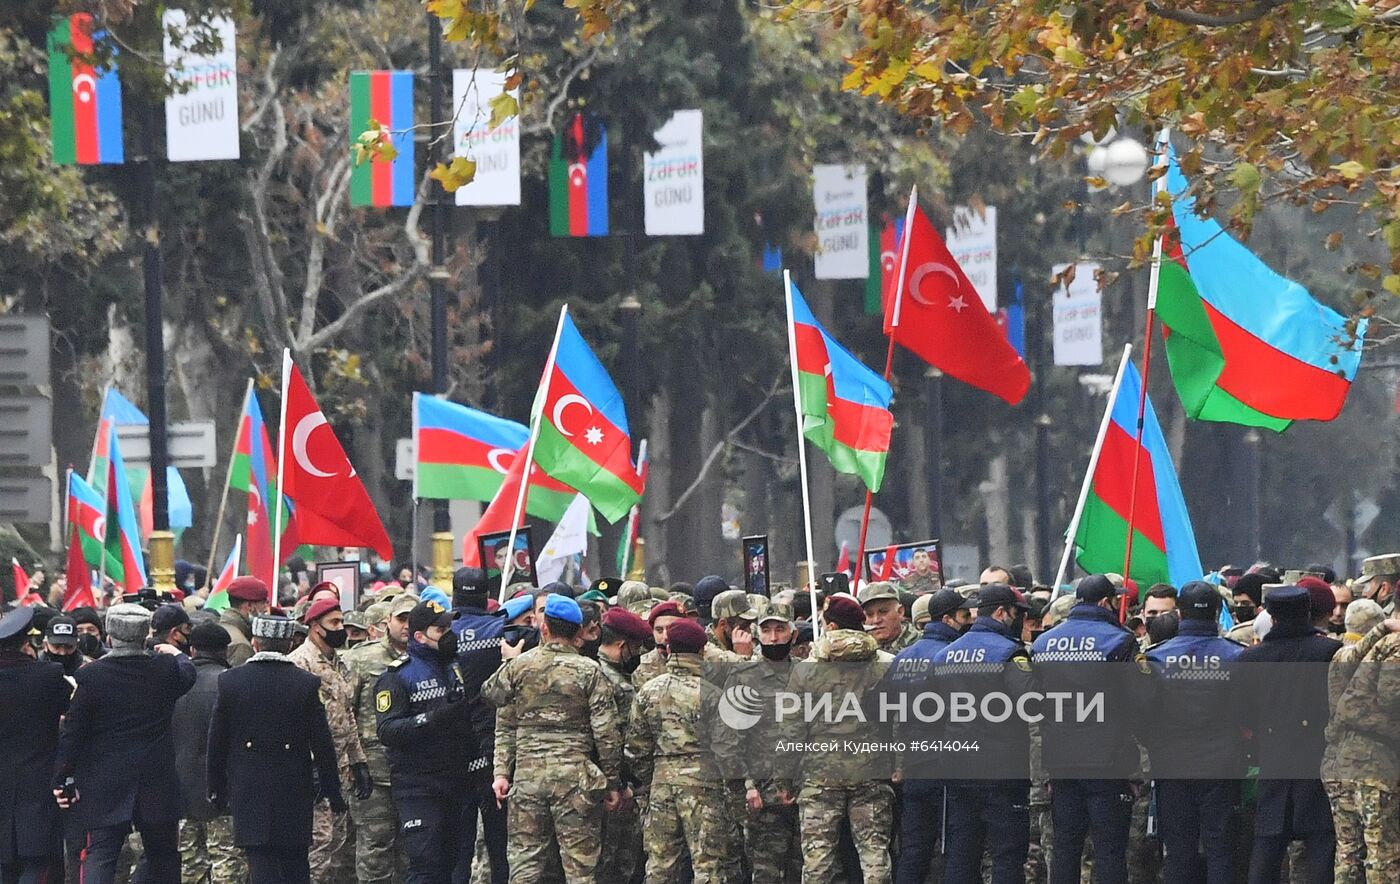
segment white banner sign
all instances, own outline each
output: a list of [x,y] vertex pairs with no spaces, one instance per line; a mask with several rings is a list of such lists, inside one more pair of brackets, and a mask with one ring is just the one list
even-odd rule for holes
[[703,141],[703,122],[701,109],[677,111],[654,135],[660,150],[645,155],[644,172],[645,231],[647,235],[698,235],[704,232]]
[[1081,262],[1074,265],[1072,278],[1066,279],[1070,264],[1054,265],[1052,278],[1062,279],[1054,295],[1053,320],[1053,348],[1054,364],[1060,366],[1100,366],[1103,362],[1101,308],[1101,298],[1097,278],[1101,265],[1091,262]]
[[[166,98],[167,156],[171,162],[239,159],[239,112],[236,73],[235,25],[230,18],[214,18],[208,27],[188,28],[185,11],[171,9],[164,12],[165,37],[164,60],[179,88]],[[190,50],[198,37],[212,29],[218,36],[220,47],[213,55],[198,54]],[[171,40],[172,29],[179,35],[178,43]]]
[[[521,201],[520,156],[520,126],[518,116],[510,117],[494,129],[490,128],[491,111],[490,102],[505,91],[506,74],[489,68],[475,69],[458,69],[453,72],[454,155],[468,158],[477,163],[474,179],[456,191],[456,204],[460,206],[486,206],[519,205]],[[518,101],[519,89],[509,92]]]
[[869,233],[867,199],[867,177],[865,165],[817,165],[813,168],[815,219],[818,250],[815,256],[815,276],[819,279],[865,279],[869,272]]
[[996,314],[998,300],[997,283],[997,209],[993,206],[987,206],[980,212],[967,206],[954,208],[954,223],[947,232],[946,243],[950,252],[974,286],[990,313]]

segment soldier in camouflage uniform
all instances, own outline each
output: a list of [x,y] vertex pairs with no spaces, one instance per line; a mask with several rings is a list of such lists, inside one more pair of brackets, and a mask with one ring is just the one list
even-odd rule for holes
[[652,630],[652,637],[657,647],[641,656],[638,666],[630,675],[633,686],[639,689],[651,679],[665,671],[665,658],[660,649],[665,643],[665,628],[683,615],[681,606],[676,601],[668,601],[660,604],[653,608],[646,618]]
[[912,561],[913,569],[899,581],[901,589],[917,595],[929,594],[943,587],[938,566],[927,550],[920,549],[914,552]]
[[650,587],[643,582],[634,580],[627,580],[618,587],[616,607],[621,607],[644,618],[653,605]]
[[876,581],[863,586],[859,594],[859,601],[865,614],[867,630],[876,641],[880,650],[892,655],[908,647],[921,638],[921,634],[911,623],[904,619],[904,612],[899,594],[893,584],[886,581]]
[[406,871],[406,858],[396,840],[399,822],[390,791],[390,773],[387,757],[377,734],[375,684],[391,663],[406,653],[408,615],[418,602],[414,595],[401,595],[388,603],[375,603],[366,612],[366,625],[384,633],[379,640],[364,643],[344,654],[343,660],[350,675],[351,696],[363,748],[374,786],[370,797],[352,802],[352,814],[355,824],[355,876],[360,884],[386,884],[394,879],[396,868]]
[[[634,668],[640,656],[642,644],[652,635],[646,620],[622,608],[613,608],[603,615],[598,662],[613,692],[617,704],[618,722],[628,721],[636,690],[629,677],[629,669]],[[627,882],[633,880],[643,848],[640,817],[635,802],[624,801],[623,806],[604,815],[602,846],[596,877],[598,882]]]
[[732,663],[750,659],[753,649],[753,624],[759,613],[752,604],[748,595],[741,590],[733,589],[718,593],[711,602],[711,609],[714,621],[707,630],[707,644],[702,655],[707,662]]
[[556,842],[566,879],[573,884],[592,880],[598,861],[602,811],[615,809],[620,801],[622,737],[613,690],[597,664],[579,655],[574,641],[584,616],[574,599],[550,593],[543,607],[540,645],[503,665],[482,687],[482,697],[497,707],[493,788],[499,801],[509,797],[509,852],[510,880],[522,884],[539,880],[548,863],[545,853]]
[[682,619],[667,628],[668,659],[666,672],[649,682],[637,694],[630,716],[625,754],[630,779],[648,800],[643,832],[647,859],[645,880],[650,884],[670,884],[684,849],[689,849],[695,884],[709,884],[723,880],[721,867],[730,845],[723,787],[714,753],[715,743],[711,730],[723,727],[718,716],[719,690],[702,676],[702,651],[707,641],[699,624]]
[[[309,630],[306,641],[287,656],[295,665],[321,680],[320,692],[330,730],[336,745],[342,792],[349,792],[358,800],[369,798],[373,789],[371,776],[356,720],[349,672],[335,652],[345,644],[346,634],[338,598],[322,597],[311,603],[302,618]],[[310,863],[312,880],[316,884],[331,884],[348,879],[353,853],[350,847],[347,814],[334,814],[325,802],[316,802],[313,817]]]
[[1396,881],[1400,875],[1400,822],[1397,818],[1397,785],[1400,781],[1400,759],[1388,734],[1395,732],[1368,729],[1385,717],[1393,723],[1396,718],[1380,714],[1391,695],[1369,693],[1379,688],[1381,648],[1387,644],[1397,648],[1385,622],[1369,630],[1358,643],[1339,649],[1328,670],[1329,698],[1333,713],[1326,730],[1327,745],[1322,760],[1321,774],[1331,806],[1336,837],[1335,876],[1336,884],[1376,884],[1381,881]]
[[1396,588],[1400,583],[1400,554],[1384,554],[1367,558],[1362,562],[1361,574],[1353,583],[1353,592],[1363,598],[1372,599],[1378,603],[1388,618],[1394,613]]

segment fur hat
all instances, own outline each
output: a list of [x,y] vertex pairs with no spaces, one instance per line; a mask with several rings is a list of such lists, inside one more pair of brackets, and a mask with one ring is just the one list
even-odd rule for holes
[[142,645],[150,633],[151,612],[139,604],[121,603],[108,608],[106,615],[106,631],[114,647],[120,644],[133,645]]

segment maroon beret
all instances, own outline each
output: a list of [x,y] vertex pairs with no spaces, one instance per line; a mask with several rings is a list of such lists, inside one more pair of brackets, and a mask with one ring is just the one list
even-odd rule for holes
[[650,626],[654,627],[657,619],[664,616],[682,617],[683,613],[678,603],[674,601],[667,601],[659,604],[650,611],[647,617],[647,621]]
[[340,610],[340,606],[338,598],[324,597],[312,602],[302,617],[302,622],[309,625],[330,612]]
[[695,621],[685,617],[670,624],[666,630],[667,643],[672,653],[700,653],[708,641],[704,629]]
[[602,625],[632,641],[644,641],[652,636],[651,628],[647,621],[635,614],[623,608],[610,608],[602,617]]
[[227,594],[231,600],[257,602],[270,600],[270,595],[266,584],[258,578],[251,576],[240,576],[231,581],[227,590]]
[[1297,585],[1307,590],[1310,598],[1310,616],[1314,618],[1320,617],[1325,615],[1330,616],[1336,607],[1336,599],[1332,589],[1326,582],[1319,578],[1312,576],[1306,576],[1299,580]]
[[838,594],[832,596],[827,599],[824,610],[825,619],[837,628],[864,631],[865,615],[862,607],[856,599],[848,596]]

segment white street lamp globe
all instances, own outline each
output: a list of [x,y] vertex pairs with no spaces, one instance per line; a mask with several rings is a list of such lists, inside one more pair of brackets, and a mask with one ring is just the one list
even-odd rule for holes
[[1086,131],[1079,136],[1079,140],[1085,145],[1091,147],[1101,147],[1106,145],[1113,141],[1117,134],[1116,128],[1110,127],[1106,133],[1101,137],[1096,137],[1093,131]]
[[1145,175],[1150,163],[1148,152],[1143,145],[1133,139],[1125,137],[1115,141],[1105,148],[1105,162],[1104,177],[1113,185],[1123,187],[1132,185],[1140,181]]
[[[1108,152],[1107,148],[1100,146],[1095,146],[1086,154],[1086,165],[1089,178],[1104,178],[1106,174]],[[1089,183],[1088,187],[1091,192],[1095,192],[1104,189]]]

